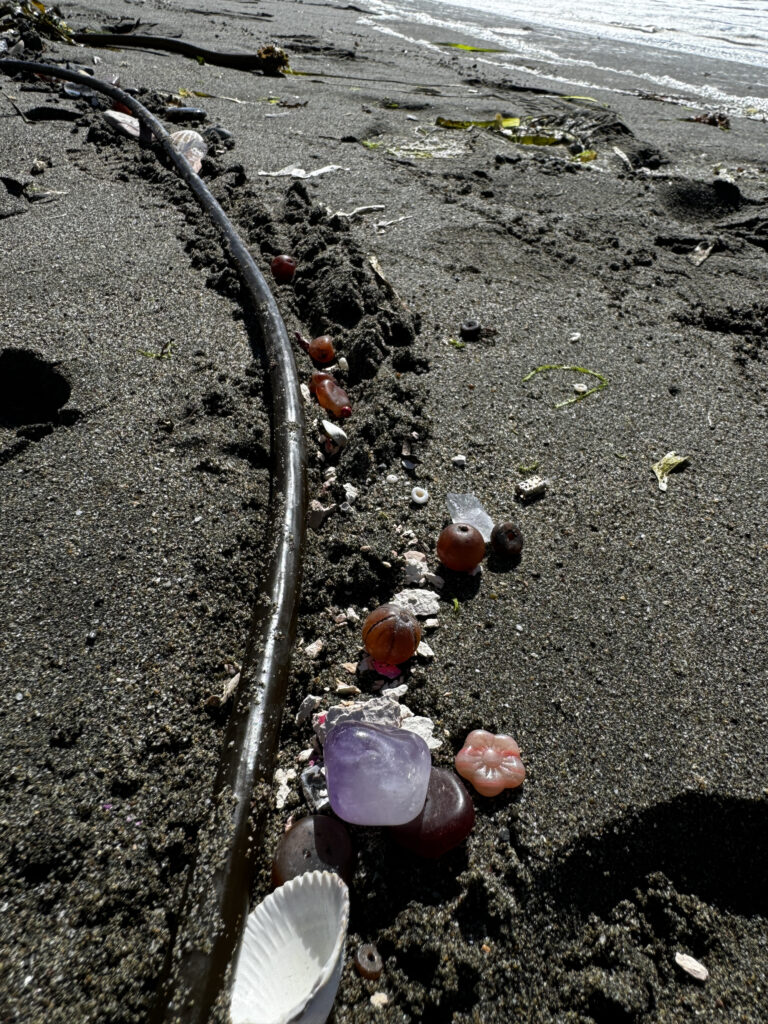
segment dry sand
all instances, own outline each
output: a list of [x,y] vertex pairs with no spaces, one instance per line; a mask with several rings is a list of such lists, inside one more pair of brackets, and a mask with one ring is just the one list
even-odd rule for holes
[[[768,1017],[765,535],[768,192],[764,123],[733,119],[729,131],[680,119],[687,111],[664,102],[596,94],[609,108],[540,94],[541,81],[507,80],[463,54],[410,48],[359,23],[361,4],[227,3],[210,15],[175,3],[69,3],[63,15],[78,30],[127,18],[225,50],[278,42],[303,76],[269,79],[156,52],[101,50],[97,74],[157,93],[200,90],[210,123],[233,132],[235,147],[213,155],[202,171],[259,259],[290,250],[301,262],[295,286],[276,290],[289,331],[332,331],[348,361],[354,413],[329,499],[344,500],[344,482],[360,489],[351,515],[335,514],[310,536],[294,664],[278,767],[291,770],[313,734],[293,716],[309,691],[329,705],[360,651],[359,626],[335,621],[351,605],[360,616],[404,587],[403,551],[433,552],[449,491],[475,491],[494,519],[515,519],[526,537],[521,565],[509,571],[491,561],[476,579],[445,574],[433,661],[413,666],[404,703],[436,722],[436,764],[448,767],[470,728],[513,732],[529,772],[521,792],[475,801],[477,824],[466,845],[434,864],[411,859],[378,830],[354,829],[358,851],[348,948],[374,941],[386,963],[378,982],[362,981],[347,960],[332,1022],[483,1022],[763,1021]],[[239,663],[265,542],[269,488],[269,428],[258,336],[242,309],[236,277],[193,201],[151,153],[112,134],[98,110],[0,77],[0,328],[0,502],[2,509],[0,760],[3,795],[0,852],[0,1019],[35,1024],[150,1021],[213,783],[227,711],[209,705]],[[565,147],[516,146],[493,131],[436,129],[435,118],[492,120],[497,113],[562,119],[598,160],[577,163]],[[254,897],[268,892],[270,857],[290,815],[306,813],[296,780],[283,808],[271,811]],[[82,113],[78,122],[25,123],[9,101],[24,110],[57,102]],[[515,483],[533,467],[550,481],[546,497],[525,507],[515,500]],[[571,370],[531,371],[549,365],[586,367],[608,380],[604,389],[563,407],[585,375]],[[661,493],[651,466],[671,449],[691,459]],[[258,172],[331,164],[343,168],[301,184]],[[697,957],[711,972],[702,985],[674,965],[677,951]],[[52,44],[44,56],[92,62],[93,52]],[[468,316],[487,328],[479,341],[455,344]],[[366,258],[375,254],[398,296],[378,285]],[[323,466],[311,456],[311,497],[321,496]],[[699,267],[687,258],[700,241],[715,247]],[[349,223],[332,212],[383,204]],[[426,506],[409,501],[415,482],[430,488]],[[326,645],[315,661],[302,650],[319,637]],[[33,186],[55,194],[30,202]]]

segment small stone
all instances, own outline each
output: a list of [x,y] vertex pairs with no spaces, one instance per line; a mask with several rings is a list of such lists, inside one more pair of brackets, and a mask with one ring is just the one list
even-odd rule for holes
[[353,675],[356,675],[358,667],[356,663],[351,662],[342,663],[342,668],[349,673]]
[[679,966],[688,974],[698,980],[703,982],[707,980],[709,976],[709,971],[704,965],[689,955],[678,952],[675,955],[675,963]]
[[443,741],[436,738],[433,734],[435,726],[433,721],[428,717],[414,715],[406,705],[400,705],[404,714],[400,724],[402,728],[414,733],[422,738],[430,750],[439,749],[442,745]]
[[346,609],[346,613],[348,621],[355,623],[359,621],[360,617],[354,607],[351,606]]
[[319,530],[326,518],[336,510],[337,505],[325,506],[315,498],[310,504],[310,509],[308,515],[308,526],[315,531]]
[[297,761],[301,764],[305,764],[312,758],[315,752],[311,747],[302,750],[297,756]]
[[44,173],[46,169],[46,163],[42,160],[38,158],[34,160],[30,169],[30,173],[36,176]]
[[428,571],[424,576],[424,581],[438,590],[442,589],[445,583],[444,578],[437,574]]
[[454,773],[446,769],[432,768],[424,807],[418,816],[406,824],[391,828],[392,837],[402,846],[423,857],[438,858],[464,841],[473,828],[475,817],[474,807],[465,787]]
[[467,459],[465,455],[461,454],[456,454],[458,455],[453,456],[451,461],[455,467],[459,468],[464,468],[466,465]]
[[408,685],[404,683],[397,684],[395,685],[391,682],[383,685],[381,691],[381,695],[397,701],[408,692]]
[[382,1008],[388,1004],[389,998],[385,992],[377,992],[370,996],[370,1004],[377,1009]]
[[343,448],[348,443],[348,436],[342,428],[329,420],[323,419],[321,423],[322,430],[326,437],[338,448]]
[[276,887],[303,873],[314,871],[331,871],[340,875],[348,885],[354,872],[355,858],[349,832],[341,821],[326,815],[310,815],[297,822],[285,833],[278,844],[272,864],[272,884]]
[[303,700],[297,712],[295,719],[297,726],[309,720],[316,709],[320,705],[322,698],[315,695],[309,694]]
[[401,717],[399,703],[386,697],[378,697],[348,705],[334,705],[321,715],[313,716],[313,727],[320,742],[324,743],[329,730],[339,723],[345,721],[364,722],[399,727]]
[[301,786],[306,801],[311,811],[318,813],[326,811],[330,808],[325,770],[315,765],[304,770],[300,777]]
[[300,385],[300,391],[305,404],[309,404],[312,403],[312,396],[308,386],[306,383],[302,382]]
[[339,369],[343,372],[348,372],[349,368],[349,365],[347,360],[344,356],[340,356],[337,361],[337,365]]
[[306,646],[304,650],[305,655],[313,661],[317,658],[324,648],[324,642],[322,638],[318,638],[318,639]]
[[439,628],[439,620],[435,618],[427,618],[424,623],[425,629],[430,630],[434,630]]
[[410,611],[418,617],[425,618],[436,615],[440,609],[440,603],[437,597],[430,591],[413,589],[401,591],[392,598],[392,603],[397,604]]
[[413,563],[419,565],[422,569],[426,568],[427,562],[426,554],[417,550],[411,549],[404,552],[403,557],[406,563],[406,564]]
[[329,796],[332,808],[341,819],[354,824],[371,826],[403,824],[413,819],[423,808],[430,776],[431,758],[427,745],[421,737],[407,730],[358,722],[343,722],[329,730],[324,747],[324,753]]
[[577,331],[573,331],[569,336],[569,340],[572,344],[578,342],[581,338],[581,333]]
[[434,658],[434,651],[423,639],[419,644],[416,652],[417,656],[425,660],[430,660]]
[[335,694],[338,696],[356,696],[360,694],[361,690],[356,685],[347,683],[338,682],[336,687]]
[[386,482],[390,484],[397,483],[398,479],[399,479],[396,474],[388,474],[386,478]]
[[278,786],[275,801],[276,809],[282,809],[285,805],[287,799],[291,792],[290,782],[296,778],[297,773],[295,769],[290,769],[284,770],[279,768],[274,771],[274,781]]
[[540,476],[536,475],[516,483],[515,488],[516,493],[519,498],[524,501],[544,495],[547,489],[548,484],[546,480]]
[[359,496],[359,489],[350,483],[344,483],[343,488],[347,500],[351,505],[356,501]]

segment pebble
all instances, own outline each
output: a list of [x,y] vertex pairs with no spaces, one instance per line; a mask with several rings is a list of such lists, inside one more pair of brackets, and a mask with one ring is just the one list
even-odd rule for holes
[[353,485],[349,483],[344,483],[343,488],[347,502],[353,505],[359,496],[359,490]]
[[436,589],[439,590],[443,588],[445,581],[441,576],[431,572],[424,573],[424,580]]
[[399,478],[396,474],[388,474],[386,478],[386,483],[393,484],[397,482]]
[[452,460],[453,465],[460,468],[464,468],[466,465],[467,459],[465,455],[461,454],[456,454],[458,455],[453,456],[451,462]]
[[346,373],[349,369],[349,365],[347,360],[344,356],[340,356],[337,361],[337,366],[341,371]]
[[324,769],[314,765],[304,770],[300,777],[302,789],[307,804],[314,813],[321,813],[330,809],[330,802],[328,796],[327,783]]
[[305,697],[300,706],[295,719],[297,725],[309,720],[314,712],[321,702],[323,698],[310,694]]
[[297,773],[295,769],[290,769],[284,770],[279,768],[274,771],[274,781],[277,785],[277,791],[275,799],[275,805],[278,810],[283,808],[287,799],[291,792],[290,782],[296,778]]
[[434,658],[434,651],[423,639],[418,645],[416,653],[418,657],[427,660]]
[[324,648],[325,644],[322,638],[318,638],[318,639],[306,646],[304,650],[305,655],[312,660],[315,660],[320,654]]
[[411,589],[399,592],[392,599],[392,603],[397,604],[407,609],[418,617],[427,618],[438,614],[440,607],[439,599],[431,591]]
[[385,992],[377,992],[370,996],[370,1003],[375,1009],[382,1008],[388,1004],[389,998]]
[[310,815],[300,820],[285,833],[278,844],[272,864],[272,884],[276,887],[303,873],[318,870],[331,871],[339,875],[349,884],[354,872],[355,858],[349,832],[341,821],[326,815]]
[[361,690],[356,685],[342,682],[338,682],[336,687],[335,694],[338,696],[356,696],[360,694]]
[[320,501],[315,499],[311,501],[308,516],[308,524],[310,528],[316,531],[320,528],[327,517],[335,511],[337,507],[335,504],[330,506],[323,506]]
[[675,955],[675,963],[690,975],[696,979],[703,982],[707,980],[709,976],[709,971],[704,965],[689,955],[678,952]]
[[402,710],[406,713],[401,722],[401,728],[410,732],[414,733],[422,738],[430,750],[439,749],[442,745],[443,740],[437,739],[434,735],[435,724],[429,717],[413,715],[409,708],[405,705],[401,705]]

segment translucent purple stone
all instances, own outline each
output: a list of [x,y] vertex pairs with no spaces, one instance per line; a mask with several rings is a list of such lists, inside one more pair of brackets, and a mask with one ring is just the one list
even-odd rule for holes
[[388,826],[404,824],[417,816],[424,806],[431,770],[431,756],[427,744],[420,736],[405,729],[362,722],[346,721],[334,726],[328,733],[324,747],[324,755],[329,798],[333,811],[342,819],[353,824],[369,826]]

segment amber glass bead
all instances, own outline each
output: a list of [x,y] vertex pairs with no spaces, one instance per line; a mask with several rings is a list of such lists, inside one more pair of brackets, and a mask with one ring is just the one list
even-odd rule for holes
[[519,557],[523,547],[523,536],[519,528],[513,522],[504,522],[495,526],[492,532],[490,541],[492,549],[498,556],[510,559]]
[[327,364],[332,362],[335,357],[335,350],[331,338],[327,335],[322,335],[309,342],[308,349],[308,353],[315,362],[322,364]]
[[336,872],[349,884],[354,870],[354,853],[348,831],[343,823],[335,818],[324,815],[313,815],[301,819],[284,834],[279,843],[272,863],[272,883],[276,887],[303,873],[318,870]]
[[462,842],[472,830],[475,818],[474,807],[466,789],[459,778],[452,771],[432,767],[424,808],[416,818],[406,824],[389,828],[392,836],[402,846],[424,858],[438,858]]
[[346,393],[330,374],[320,371],[315,371],[311,376],[309,388],[311,393],[315,395],[320,405],[340,418],[348,418],[352,413],[351,402]]
[[421,627],[417,619],[407,610],[395,604],[385,604],[377,608],[369,614],[363,625],[362,636],[365,648],[374,659],[385,663],[398,665],[403,663],[413,656],[421,640]]
[[485,542],[481,533],[472,525],[465,523],[453,523],[443,529],[438,539],[437,546],[437,555],[441,562],[449,569],[468,572],[474,569],[482,560],[485,554]]

